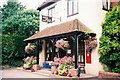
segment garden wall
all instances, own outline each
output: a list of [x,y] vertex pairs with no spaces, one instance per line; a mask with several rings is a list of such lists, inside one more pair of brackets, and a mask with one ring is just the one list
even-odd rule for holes
[[120,73],[115,73],[107,72],[99,71],[99,77],[97,78],[119,78],[120,80]]

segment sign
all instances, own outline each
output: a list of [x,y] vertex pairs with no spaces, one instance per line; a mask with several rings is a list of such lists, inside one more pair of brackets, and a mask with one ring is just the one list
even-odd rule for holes
[[42,15],[42,22],[52,23],[52,17]]

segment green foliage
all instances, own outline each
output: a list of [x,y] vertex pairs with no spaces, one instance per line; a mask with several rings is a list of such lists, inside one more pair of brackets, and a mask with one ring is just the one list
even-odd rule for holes
[[59,64],[58,70],[58,74],[62,76],[65,75],[63,74],[68,72],[68,70],[69,66],[66,64],[61,64],[60,66]]
[[33,10],[24,10],[24,7],[19,3],[15,0],[12,1],[10,0],[6,3],[8,4],[4,4],[3,7],[0,8],[0,13],[2,16],[2,61],[3,59],[2,64],[8,64],[12,66],[20,66],[20,64],[23,59],[25,55],[26,54],[24,50],[26,43],[23,41],[24,39],[29,37],[35,33],[35,31],[38,31],[39,21],[39,13],[37,11]]
[[34,10],[25,10],[27,11],[23,11],[19,12],[16,14],[8,18],[3,22],[3,26],[2,30],[3,34],[16,34],[14,33],[22,35],[30,36],[36,32],[34,31],[38,31],[39,21],[39,13]]
[[20,4],[22,3],[18,3],[17,0],[8,0],[6,5],[5,3],[3,6],[3,7],[0,8],[1,13],[2,17],[2,21],[6,20],[7,18],[15,14],[19,11],[24,10],[26,8],[22,5]]
[[112,11],[109,11],[106,15],[105,20],[102,24],[102,28],[103,30],[102,35],[100,39],[100,44],[99,53],[101,54],[101,58],[100,56],[99,61],[106,65],[107,66],[109,71],[112,72],[116,72],[120,73],[120,2],[117,6],[112,9]]
[[[1,63],[6,64],[7,64],[7,63],[11,65],[13,65],[13,61],[19,61],[23,59],[21,58],[23,58],[25,54],[24,55],[24,50],[25,42],[24,44],[23,39],[27,38],[23,35],[19,35],[15,34],[11,35],[12,34],[9,35],[5,34],[7,35],[3,35],[2,38],[2,58],[3,62]],[[11,62],[12,60],[12,64]]]

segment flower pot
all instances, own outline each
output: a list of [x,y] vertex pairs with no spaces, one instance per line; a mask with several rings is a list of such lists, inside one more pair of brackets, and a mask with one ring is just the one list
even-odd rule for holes
[[73,68],[68,70],[68,74],[73,77],[77,77],[78,73],[78,70]]
[[56,66],[52,66],[51,69],[51,73],[53,74],[56,70],[57,72],[57,70]]
[[36,71],[39,69],[39,66],[36,64],[31,67]]

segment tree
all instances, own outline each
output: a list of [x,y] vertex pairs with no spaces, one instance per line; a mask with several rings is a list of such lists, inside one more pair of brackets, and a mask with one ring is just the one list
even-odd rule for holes
[[33,10],[24,10],[26,11],[21,11],[16,14],[12,16],[11,16],[4,21],[2,26],[2,30],[3,34],[15,34],[24,35],[28,37],[34,34],[36,30],[37,31],[38,31],[39,21],[39,13],[37,11]]
[[2,17],[2,19],[1,17],[2,21],[6,20],[7,18],[15,14],[19,11],[24,10],[26,8],[22,5],[20,4],[22,3],[18,3],[17,0],[8,0],[6,5],[5,3],[3,6],[3,7],[0,8],[1,13]]
[[[3,32],[2,39],[2,59],[3,59],[2,63],[4,64],[8,64],[12,66],[20,66],[21,60],[23,59],[25,54],[24,49],[24,48],[26,44],[23,40],[24,40],[24,39],[29,37],[35,33],[35,31],[38,31],[39,21],[39,12],[38,12],[35,10],[25,10],[22,8],[21,7],[22,5],[17,2],[10,2],[10,4],[6,4],[1,10],[1,12],[3,16],[2,19],[3,17],[2,26],[2,34]],[[12,6],[15,5],[16,7],[17,8],[13,9],[14,11],[15,12],[11,11],[13,7],[10,6]],[[17,4],[21,6],[16,6]],[[7,13],[6,11],[7,9]]]
[[112,72],[116,72],[120,73],[120,2],[117,6],[112,9],[112,11],[109,11],[106,15],[105,20],[102,24],[102,35],[100,39],[100,44],[99,53],[101,54],[101,58],[100,56],[99,61],[106,65],[107,66],[109,71]]

